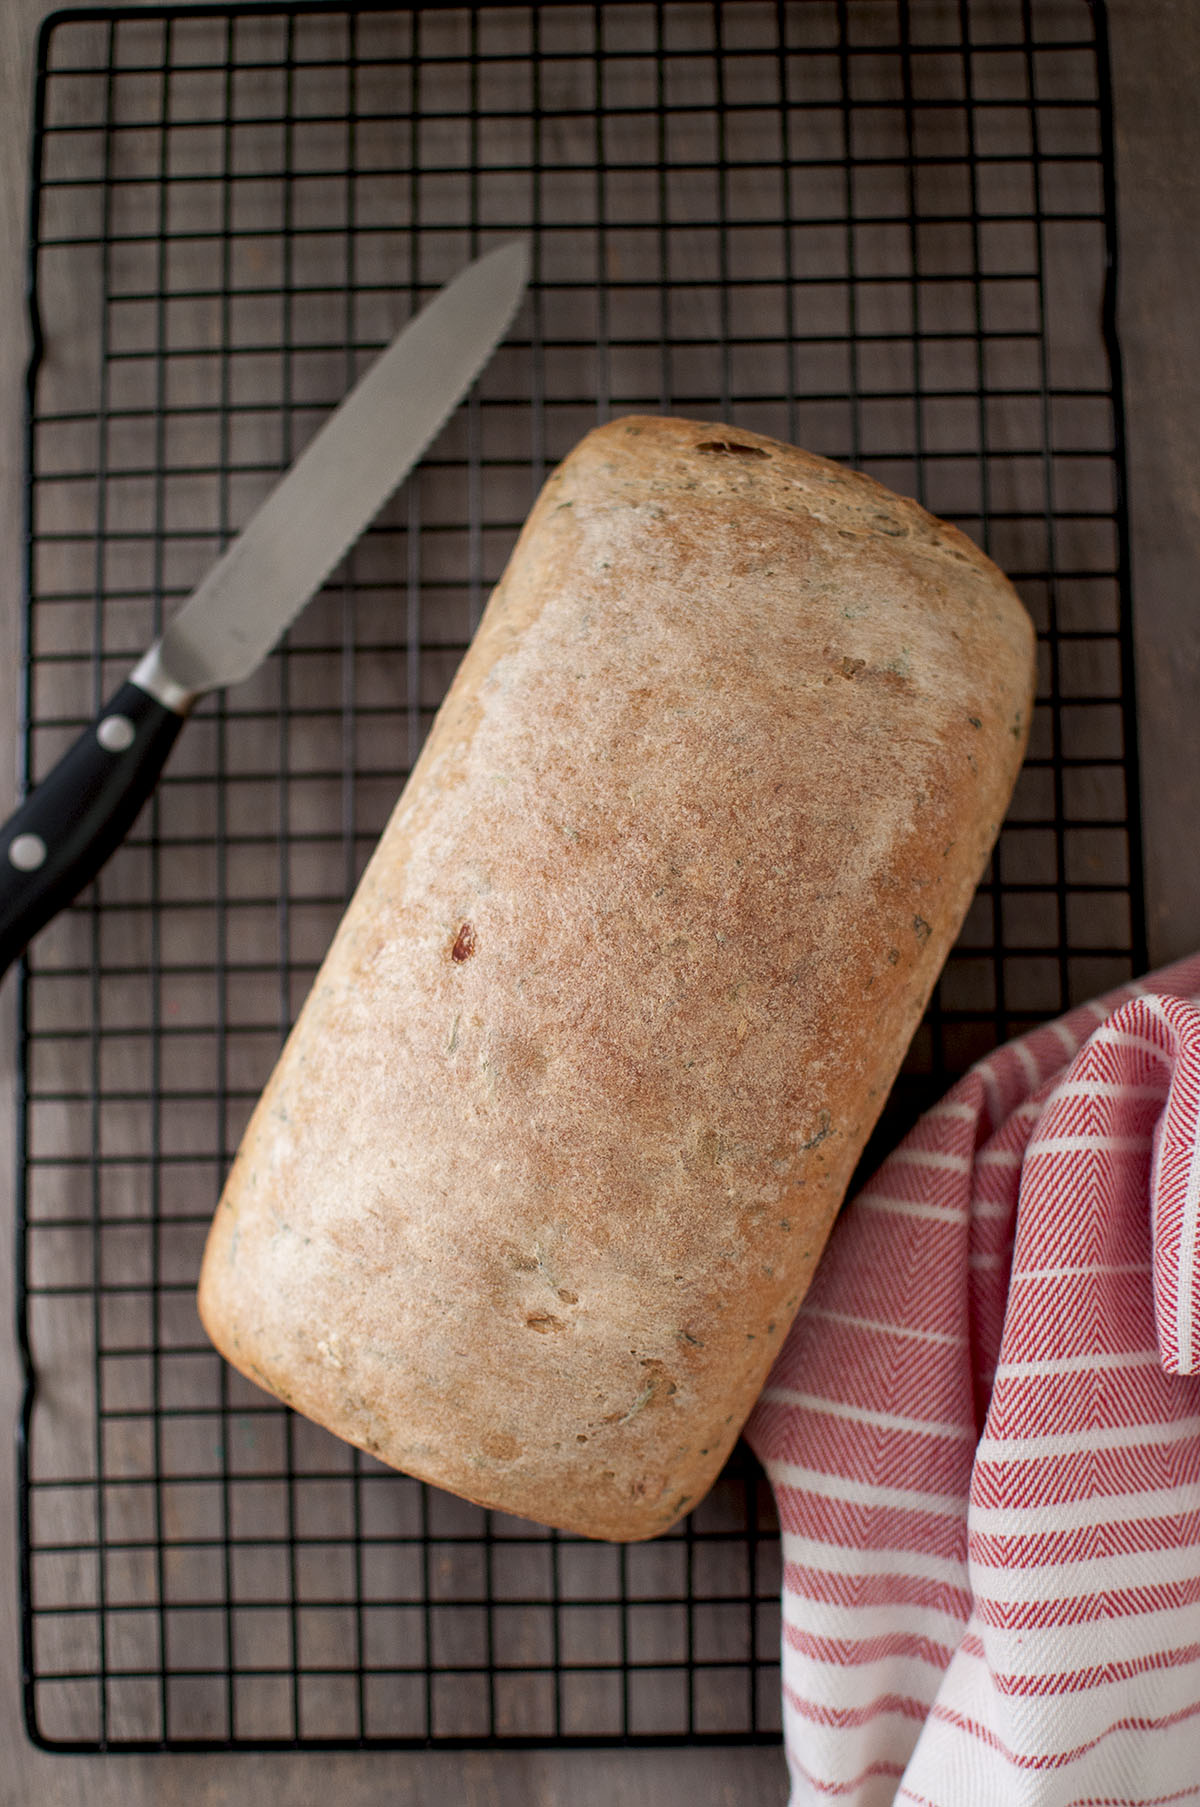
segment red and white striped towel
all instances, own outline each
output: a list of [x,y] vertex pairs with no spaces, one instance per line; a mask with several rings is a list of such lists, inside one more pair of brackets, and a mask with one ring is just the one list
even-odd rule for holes
[[843,1212],[799,1316],[746,1431],[774,1487],[783,1532],[783,1719],[794,1805],[835,1800],[862,1807],[895,1801],[937,1807],[1138,1807],[1200,1800],[1200,955],[1005,1046],[974,1068],[920,1123]]

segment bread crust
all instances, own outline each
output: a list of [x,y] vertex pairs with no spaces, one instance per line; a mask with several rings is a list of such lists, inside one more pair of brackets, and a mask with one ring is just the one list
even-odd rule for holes
[[200,1313],[214,1343],[245,1375],[383,1461],[483,1504],[594,1537],[626,1541],[660,1534],[698,1502],[723,1466],[805,1290],[835,1214],[986,864],[1024,754],[1034,690],[1034,631],[1013,587],[965,536],[861,475],[740,428],[634,416],[590,432],[546,483],[243,1139],[215,1216],[200,1277]]

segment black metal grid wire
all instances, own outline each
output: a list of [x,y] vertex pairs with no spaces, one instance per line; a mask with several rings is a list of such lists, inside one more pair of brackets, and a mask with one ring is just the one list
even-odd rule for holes
[[1043,675],[1030,755],[1000,846],[899,1084],[884,1136],[995,1042],[1143,965],[1120,416],[1110,289],[1113,194],[1103,10],[1067,0],[806,0],[796,3],[215,7],[58,14],[41,36],[33,149],[25,747],[30,778],[47,769],[360,368],[430,289],[494,240],[530,235],[534,288],[512,335],[424,463],[254,680],[207,704],[186,730],[157,797],[91,892],[34,943],[21,987],[19,1326],[29,1375],[20,1446],[25,1710],[30,1736],[52,1748],[744,1740],[778,1736],[779,1547],[766,1483],[744,1452],[685,1527],[654,1544],[616,1550],[481,1511],[387,1471],[268,1401],[221,1364],[201,1334],[192,1297],[204,1231],[239,1133],[544,473],[592,423],[625,410],[670,411],[762,429],[859,466],[965,527],[1015,579],[1039,626]]

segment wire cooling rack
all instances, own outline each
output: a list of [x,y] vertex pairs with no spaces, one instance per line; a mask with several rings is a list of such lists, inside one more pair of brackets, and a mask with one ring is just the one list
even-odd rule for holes
[[41,35],[33,148],[25,747],[29,777],[44,773],[370,356],[430,290],[494,240],[528,234],[535,282],[513,333],[422,465],[254,680],[208,703],[186,729],[158,795],[95,886],[33,945],[21,989],[19,1313],[27,1370],[20,1473],[25,1707],[30,1735],[52,1748],[771,1739],[779,1734],[779,1547],[768,1490],[745,1451],[684,1527],[656,1543],[617,1550],[484,1512],[383,1469],[251,1390],[207,1346],[192,1301],[204,1233],[237,1138],[545,472],[591,424],[623,410],[670,411],[758,428],[859,466],[965,527],[1013,577],[1039,625],[1043,674],[1030,754],[1000,846],[901,1078],[884,1136],[995,1042],[1143,965],[1119,402],[1109,280],[1114,208],[1103,12],[1076,0],[804,0],[794,3],[215,8],[60,13]]

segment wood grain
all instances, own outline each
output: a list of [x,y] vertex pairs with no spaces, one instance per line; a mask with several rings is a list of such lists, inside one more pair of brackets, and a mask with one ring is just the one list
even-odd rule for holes
[[1193,101],[1200,62],[1200,11],[1183,0],[1158,0],[1148,9],[1120,1],[1110,9],[1115,78],[1121,331],[1127,412],[1134,614],[1149,947],[1153,965],[1183,956],[1200,945],[1200,841],[1193,829],[1200,798],[1200,735],[1197,731],[1197,699],[1200,695],[1200,610],[1196,598],[1200,553],[1200,345],[1193,299],[1200,290],[1200,140]]
[[[11,1438],[0,1437],[0,1733],[8,1758],[0,1774],[0,1807],[152,1807],[245,1803],[271,1798],[283,1804],[335,1798],[349,1807],[384,1801],[435,1807],[451,1800],[465,1807],[546,1807],[569,1800],[581,1807],[604,1807],[653,1799],[664,1806],[735,1807],[735,1803],[782,1801],[787,1790],[781,1754],[775,1748],[696,1750],[302,1753],[76,1757],[39,1752],[26,1741],[21,1720]],[[30,94],[37,27],[50,8],[41,0],[7,0],[0,17],[0,503],[0,807],[11,808],[18,786],[18,689],[22,584],[21,557],[23,379],[28,350],[23,301],[23,262]],[[10,978],[0,989],[0,1207],[9,1242],[12,1224],[14,988]],[[0,1419],[14,1423],[19,1397],[19,1368],[11,1341],[0,1355]],[[10,1325],[13,1318],[12,1275],[7,1265],[0,1274],[0,1310]]]
[[[1200,838],[1186,832],[1200,801],[1200,737],[1195,728],[1200,658],[1200,612],[1195,597],[1200,548],[1197,432],[1200,427],[1200,338],[1194,330],[1194,299],[1200,284],[1200,121],[1192,101],[1200,67],[1200,16],[1187,0],[1113,0],[1112,16],[1122,257],[1121,318],[1127,391],[1138,670],[1151,953],[1156,962],[1200,945]],[[24,1738],[20,1718],[11,1437],[0,1437],[0,1734],[7,1757],[0,1774],[0,1807],[144,1807],[274,1800],[299,1804],[334,1795],[347,1807],[383,1800],[417,1804],[454,1800],[467,1806],[610,1807],[651,1800],[661,1807],[737,1807],[783,1801],[787,1786],[777,1750],[336,1754],[74,1758],[35,1752]],[[34,40],[45,0],[6,0],[0,12],[0,743],[0,806],[15,799],[21,591],[22,385],[26,348],[22,293],[28,111]],[[13,986],[9,980],[0,990],[0,1234],[10,1236],[12,1215]],[[0,1353],[0,1420],[14,1421],[20,1376],[10,1336]],[[0,1316],[12,1324],[12,1275],[0,1268]]]

